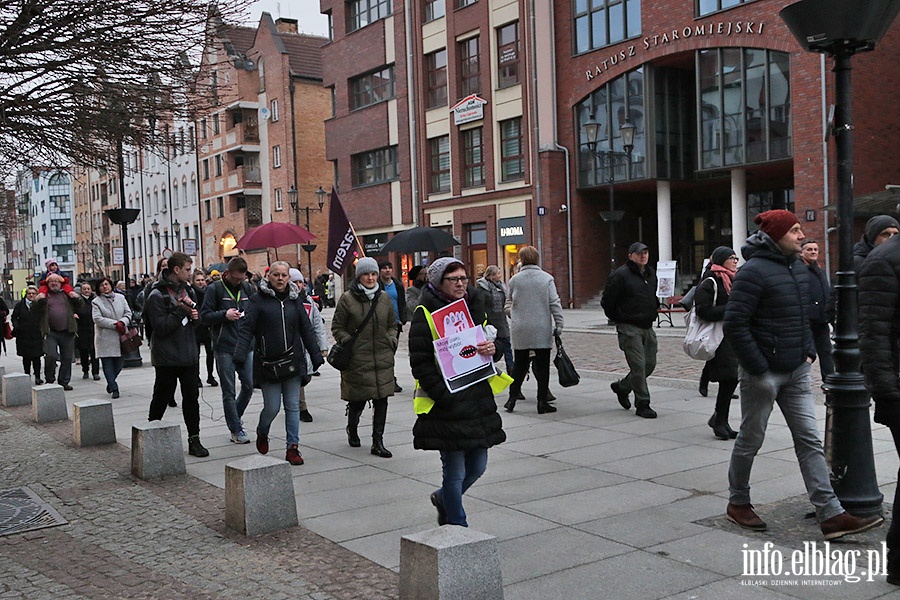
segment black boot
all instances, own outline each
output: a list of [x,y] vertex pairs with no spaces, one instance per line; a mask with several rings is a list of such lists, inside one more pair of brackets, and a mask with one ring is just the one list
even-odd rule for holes
[[208,457],[209,453],[207,449],[203,447],[201,443],[198,434],[193,436],[189,436],[188,439],[189,454],[193,456],[200,457]]
[[358,435],[358,426],[360,418],[365,406],[365,402],[348,402],[347,411],[348,423],[346,429],[348,437],[348,444],[352,447],[361,447],[361,441]]
[[504,405],[505,410],[510,413],[513,412],[518,398],[518,394],[511,393],[509,399]]
[[537,410],[539,414],[549,413],[556,412],[557,408],[550,404],[546,401],[539,400],[537,406]]
[[708,425],[712,428],[714,434],[717,439],[726,440],[731,439],[730,432],[726,427],[727,423],[727,416],[723,418],[718,412],[714,412],[708,421]]
[[392,458],[392,453],[383,446],[383,436],[385,427],[387,411],[387,398],[373,400],[374,410],[371,454],[384,458]]

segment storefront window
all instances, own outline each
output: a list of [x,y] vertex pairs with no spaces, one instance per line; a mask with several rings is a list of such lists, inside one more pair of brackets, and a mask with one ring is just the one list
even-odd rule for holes
[[744,49],[728,48],[699,51],[697,60],[699,109],[700,161],[700,169],[712,169],[791,157],[790,84],[789,56],[784,53],[759,49]]

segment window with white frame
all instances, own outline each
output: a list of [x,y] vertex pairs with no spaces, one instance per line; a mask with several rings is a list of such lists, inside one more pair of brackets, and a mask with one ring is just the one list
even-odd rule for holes
[[275,211],[283,211],[283,204],[282,189],[277,187],[274,191],[274,203]]
[[279,103],[278,99],[273,99],[271,102],[271,110],[270,112],[272,122],[278,121],[280,117],[279,112]]
[[282,166],[281,150],[280,145],[274,145],[272,151],[273,167],[277,168]]

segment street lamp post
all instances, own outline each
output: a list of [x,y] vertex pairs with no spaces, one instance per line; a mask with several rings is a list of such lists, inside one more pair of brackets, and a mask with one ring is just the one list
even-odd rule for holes
[[835,138],[837,166],[839,242],[839,267],[835,289],[837,294],[834,356],[835,372],[824,379],[827,405],[825,451],[830,466],[832,485],[843,506],[854,515],[867,516],[881,513],[883,497],[878,488],[874,465],[869,406],[870,401],[860,369],[857,287],[857,276],[853,268],[853,211],[851,67],[850,60],[853,54],[872,50],[890,26],[900,9],[900,0],[861,0],[851,3],[844,0],[802,0],[781,10],[780,15],[805,50],[828,54],[834,58],[835,88],[835,113],[832,133]]
[[583,126],[583,135],[587,142],[588,147],[594,158],[595,170],[599,169],[598,161],[608,169],[607,183],[609,187],[610,208],[609,212],[601,211],[600,216],[610,224],[610,273],[616,269],[615,249],[615,224],[624,217],[624,211],[615,211],[615,168],[620,164],[624,164],[630,169],[635,127],[628,118],[619,128],[622,139],[624,152],[597,149],[601,125],[594,117],[593,112],[589,119]]
[[[320,185],[315,193],[317,198],[317,208],[307,206],[303,207],[299,207],[298,196],[298,191],[293,184],[288,191],[289,202],[291,207],[295,214],[295,224],[299,225],[299,214],[300,210],[304,210],[306,215],[305,222],[307,231],[310,231],[310,211],[322,212],[326,198],[328,194]],[[311,282],[313,277],[311,262],[311,254],[317,248],[316,244],[307,243],[300,246],[308,253],[308,277]]]

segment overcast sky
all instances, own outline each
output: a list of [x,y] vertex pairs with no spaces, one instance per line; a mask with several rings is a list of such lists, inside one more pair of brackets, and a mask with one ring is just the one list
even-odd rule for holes
[[327,36],[327,18],[319,12],[319,0],[256,0],[251,6],[247,20],[249,24],[256,25],[262,12],[269,12],[275,19],[282,17],[297,19],[299,31],[305,33]]

